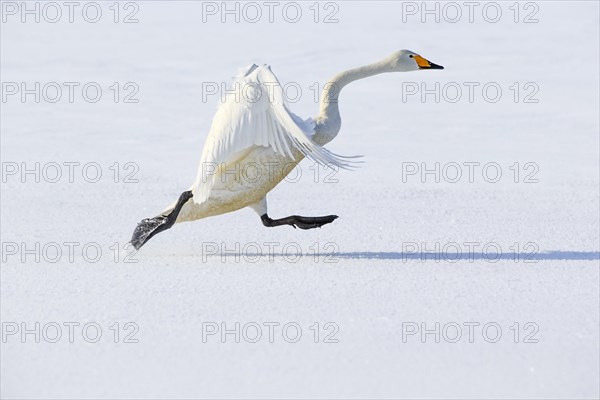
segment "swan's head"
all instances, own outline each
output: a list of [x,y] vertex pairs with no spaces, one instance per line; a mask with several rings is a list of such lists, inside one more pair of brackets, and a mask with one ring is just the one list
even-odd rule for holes
[[420,55],[409,50],[399,50],[390,55],[386,60],[393,72],[394,71],[402,72],[419,70],[438,69],[445,69],[442,66],[432,63]]

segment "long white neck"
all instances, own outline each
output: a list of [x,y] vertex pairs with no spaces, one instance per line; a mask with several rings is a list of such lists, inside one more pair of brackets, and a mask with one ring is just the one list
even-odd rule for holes
[[316,125],[316,131],[312,138],[317,143],[322,146],[334,139],[337,135],[341,127],[341,121],[338,104],[339,95],[343,87],[356,80],[387,72],[393,71],[386,59],[378,62],[342,72],[336,75],[325,85],[320,98],[320,111],[318,115],[315,119]]

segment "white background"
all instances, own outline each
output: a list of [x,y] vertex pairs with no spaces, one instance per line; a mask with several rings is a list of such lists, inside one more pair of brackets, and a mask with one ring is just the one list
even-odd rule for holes
[[[403,2],[337,2],[336,23],[323,23],[325,2],[316,24],[311,2],[301,2],[302,17],[298,23],[287,23],[278,7],[270,24],[261,1],[262,18],[257,24],[218,15],[204,15],[202,2],[138,1],[137,24],[113,23],[112,2],[100,2],[103,14],[99,23],[85,22],[78,7],[70,24],[65,6],[57,24],[7,14],[1,26],[1,79],[3,83],[98,82],[105,91],[97,103],[86,102],[78,89],[73,104],[64,96],[56,103],[11,95],[1,102],[1,155],[3,167],[97,162],[104,174],[98,183],[87,183],[78,168],[71,184],[64,166],[58,183],[21,174],[3,176],[1,202],[2,269],[1,280],[1,321],[33,328],[35,323],[96,322],[104,332],[98,343],[87,343],[78,329],[71,344],[66,326],[58,343],[19,334],[7,336],[1,345],[1,396],[8,398],[399,397],[598,398],[599,120],[599,8],[597,2],[535,2],[533,9],[520,2],[519,23],[514,22],[513,2],[499,2],[503,17],[495,24],[483,19],[481,2],[470,24],[465,5],[458,23],[403,13]],[[268,63],[283,84],[292,82],[303,88],[302,97],[289,108],[306,118],[319,112],[310,87],[345,69],[374,62],[403,47],[411,49],[447,69],[377,76],[348,86],[341,95],[342,131],[328,147],[341,155],[364,154],[365,165],[355,172],[337,172],[334,184],[315,178],[309,161],[302,162],[299,182],[283,182],[268,196],[270,216],[338,214],[341,218],[321,229],[303,231],[285,227],[266,229],[251,209],[182,225],[156,236],[135,255],[120,250],[116,263],[110,245],[125,246],[139,219],[156,215],[192,184],[200,154],[219,96],[202,97],[207,82],[227,83],[240,67],[253,63]],[[472,162],[500,164],[503,174],[498,183],[487,183],[478,168],[473,184],[465,177],[455,184],[429,175],[402,177],[403,162],[428,165]],[[430,87],[456,82],[496,83],[504,90],[498,102],[486,101],[479,89],[470,103],[466,91],[458,102],[403,95],[407,82]],[[273,344],[269,342],[266,327],[259,343],[212,336],[203,344],[202,331],[205,322],[221,324],[279,322]],[[472,344],[466,328],[457,344],[430,335],[402,337],[409,322],[427,325],[478,322]],[[137,103],[114,102],[109,88],[114,82],[138,84]],[[111,324],[137,323],[139,343],[113,343]],[[444,246],[477,242],[474,260],[449,261]],[[313,323],[336,323],[338,343],[313,343]],[[55,263],[40,250],[50,243],[78,242],[73,261],[64,252]],[[538,183],[515,182],[511,164],[536,163]],[[537,103],[524,103],[525,91],[515,100],[510,85],[535,83]],[[298,343],[287,343],[279,328],[290,321],[299,324],[304,332]],[[99,262],[86,261],[80,250],[85,243],[97,243],[104,252]],[[486,342],[480,327],[493,321],[503,329],[498,343]],[[480,252],[490,242],[503,250],[502,260],[491,263]],[[410,242],[436,254],[423,261],[406,251]],[[124,163],[138,165],[137,183],[124,183]],[[205,242],[221,248],[217,253],[242,252],[239,257],[206,256]],[[535,323],[537,343],[523,343],[526,322]],[[298,260],[281,250],[291,243],[305,255]],[[527,243],[538,249],[530,264],[523,261]],[[122,168],[117,184],[109,167],[117,161]],[[39,243],[39,261],[23,252]],[[536,9],[537,23],[523,23],[526,14]],[[521,325],[517,344],[510,328],[516,321]],[[255,242],[263,254],[257,262],[251,254]],[[271,261],[267,242],[278,243]],[[18,245],[17,255],[7,251],[9,244]]]

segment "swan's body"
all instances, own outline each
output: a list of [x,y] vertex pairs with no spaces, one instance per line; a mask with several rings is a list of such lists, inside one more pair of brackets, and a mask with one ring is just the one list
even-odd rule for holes
[[203,149],[196,179],[189,191],[183,193],[179,199],[155,218],[143,220],[134,231],[132,243],[137,249],[154,235],[178,222],[190,221],[235,211],[245,207],[251,207],[258,213],[266,226],[291,225],[306,229],[319,227],[334,220],[338,216],[316,217],[305,217],[293,216],[277,220],[270,219],[267,214],[266,194],[285,178],[302,159],[306,157],[323,165],[345,168],[351,168],[355,163],[351,158],[337,155],[322,147],[338,135],[341,125],[338,103],[339,91],[352,81],[385,72],[406,71],[429,68],[438,69],[442,68],[407,50],[402,50],[379,62],[343,72],[337,75],[326,85],[321,98],[319,115],[314,119],[304,120],[289,111],[284,103],[282,87],[268,65],[253,65],[237,77],[225,101],[219,108],[214,118]]
[[[182,208],[175,222],[191,221],[235,211],[250,206],[262,215],[266,212],[266,194],[282,181],[305,156],[299,154],[294,158],[283,156],[267,148],[255,147],[233,163],[228,164],[227,170],[233,172],[238,164],[240,171],[252,169],[252,175],[250,179],[242,172],[238,178],[233,174],[222,174],[223,168],[219,169],[215,175],[216,181],[209,194],[207,199],[199,204],[194,201],[188,201]],[[176,204],[175,202],[160,214],[164,215],[172,211]],[[198,175],[202,175],[202,163],[199,168]],[[197,186],[193,185],[191,189],[192,193]]]
[[[284,103],[282,88],[269,66],[253,65],[236,78],[227,97],[216,113],[202,153],[196,178],[192,188],[193,200],[186,203],[177,218],[177,222],[194,220],[230,212],[249,206],[266,212],[265,195],[279,183],[306,156],[322,164],[331,164],[341,167],[349,167],[348,162],[311,141],[316,131],[316,123],[310,119],[304,121],[289,111]],[[163,212],[170,212],[176,203]]]

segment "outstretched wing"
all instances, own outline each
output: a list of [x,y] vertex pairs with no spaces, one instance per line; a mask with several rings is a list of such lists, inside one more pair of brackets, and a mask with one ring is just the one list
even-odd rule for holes
[[269,147],[275,152],[293,159],[295,151],[320,164],[328,166],[332,165],[347,169],[355,166],[351,158],[337,155],[312,141],[311,137],[314,133],[315,126],[313,120],[303,120],[288,110],[285,104],[283,89],[268,65],[259,66],[253,65],[234,80],[232,88],[228,92],[224,103],[218,108],[204,146],[196,180],[192,189],[194,201],[199,204],[207,199],[217,177],[213,172],[207,177],[207,171],[215,171],[205,166],[210,165],[222,166],[243,158],[244,154],[257,146]]

